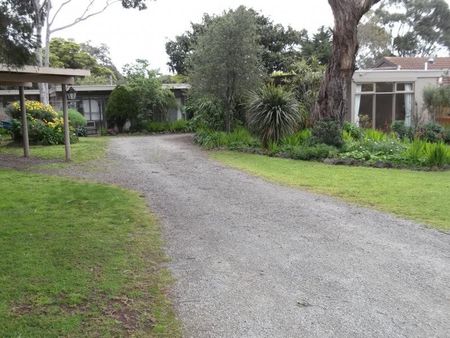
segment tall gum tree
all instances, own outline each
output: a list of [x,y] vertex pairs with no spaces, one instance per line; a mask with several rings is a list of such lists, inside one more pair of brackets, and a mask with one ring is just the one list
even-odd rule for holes
[[333,12],[335,24],[333,31],[333,46],[332,55],[320,88],[319,94],[314,113],[315,119],[333,119],[343,123],[346,114],[350,106],[351,82],[353,74],[355,70],[356,57],[358,49],[357,27],[363,15],[369,11],[371,7],[381,0],[328,0]]

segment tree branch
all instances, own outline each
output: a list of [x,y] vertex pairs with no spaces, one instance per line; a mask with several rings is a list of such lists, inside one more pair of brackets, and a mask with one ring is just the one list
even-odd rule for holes
[[49,25],[49,27],[51,27],[54,21],[58,14],[62,9],[65,5],[69,4],[72,0],[67,0],[63,2],[53,16],[54,17],[50,20]]
[[122,0],[118,0],[110,1],[112,0],[107,0],[103,8],[95,12],[88,14],[89,11],[95,1],[96,0],[91,0],[89,4],[83,13],[71,23],[51,30],[49,31],[52,33],[66,29],[75,25],[80,22],[84,21],[96,15],[103,13],[107,8],[116,3],[121,1]]

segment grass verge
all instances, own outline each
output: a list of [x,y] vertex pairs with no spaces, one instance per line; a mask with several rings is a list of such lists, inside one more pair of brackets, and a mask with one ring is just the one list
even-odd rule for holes
[[450,199],[450,172],[425,172],[391,169],[380,169],[361,167],[333,166],[320,163],[291,160],[234,152],[212,152],[211,157],[225,164],[280,184],[296,187],[306,188],[312,191],[340,197],[348,201],[386,211],[431,225],[438,229],[446,231],[450,230],[450,209],[447,204]]
[[[72,157],[72,162],[76,163],[80,163],[103,158],[105,153],[109,138],[105,137],[85,137],[80,138],[79,142],[71,145]],[[37,158],[49,160],[57,160],[64,161],[65,151],[64,145],[43,146],[37,145],[35,146],[30,146],[30,155]],[[10,144],[4,144],[0,146],[0,154],[10,155],[14,155],[19,157],[23,156],[23,148],[19,146]]]
[[3,196],[0,203],[0,337],[58,337],[62,336],[81,337],[126,336],[175,337],[180,336],[179,327],[163,290],[170,282],[169,273],[159,267],[166,259],[162,252],[158,225],[141,198],[134,192],[104,185],[83,183],[55,177],[25,173],[9,170],[0,170],[0,190]]

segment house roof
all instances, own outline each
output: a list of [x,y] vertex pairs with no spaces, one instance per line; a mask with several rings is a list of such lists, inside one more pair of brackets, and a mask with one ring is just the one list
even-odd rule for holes
[[[385,57],[374,67],[377,69],[390,69],[413,70],[425,70],[425,63],[431,58],[427,57]],[[435,57],[433,63],[428,63],[428,69],[433,70],[437,70],[450,69],[450,57]]]

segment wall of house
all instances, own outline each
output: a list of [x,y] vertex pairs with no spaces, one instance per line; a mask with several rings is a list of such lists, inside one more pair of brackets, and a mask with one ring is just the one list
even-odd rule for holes
[[352,83],[351,115],[350,122],[357,122],[357,118],[355,112],[355,107],[356,85],[358,84],[384,82],[409,82],[414,84],[414,113],[420,115],[424,121],[429,119],[428,113],[424,105],[423,94],[424,89],[428,86],[437,85],[440,77],[446,76],[446,71],[424,70],[418,70],[414,71],[406,70],[364,70],[355,72]]

